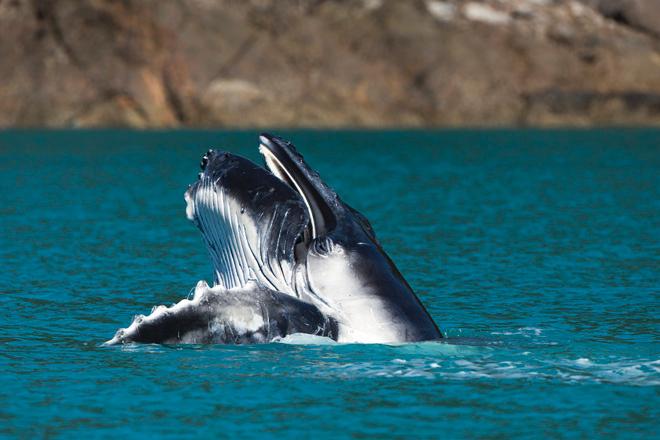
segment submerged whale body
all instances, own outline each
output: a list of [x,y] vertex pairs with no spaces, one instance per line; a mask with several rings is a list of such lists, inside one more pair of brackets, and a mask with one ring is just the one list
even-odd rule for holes
[[186,299],[170,307],[159,306],[148,316],[138,316],[128,328],[119,330],[109,343],[143,342],[148,343],[260,343],[298,333],[326,336],[340,342],[393,343],[441,339],[442,335],[426,310],[380,245],[368,220],[339,197],[304,160],[291,143],[275,136],[262,134],[259,149],[265,160],[265,168],[232,153],[209,150],[202,160],[199,178],[185,193],[187,217],[200,229],[212,261],[214,276],[214,287],[199,281],[192,299]]

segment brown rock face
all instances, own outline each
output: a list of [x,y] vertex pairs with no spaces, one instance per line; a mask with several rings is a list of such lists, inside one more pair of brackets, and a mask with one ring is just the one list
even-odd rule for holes
[[660,42],[658,20],[660,4],[657,0],[582,0],[498,0],[476,1],[440,0],[182,0],[0,0],[0,127],[25,126],[71,127],[104,126],[158,127],[191,126],[268,126],[371,127],[394,126],[660,124]]
[[4,80],[0,86],[0,126],[70,126],[125,125],[138,127],[179,125],[191,117],[192,96],[184,61],[179,59],[172,34],[152,20],[149,5],[145,2],[35,0],[31,2],[21,1],[0,1],[0,74]]
[[660,37],[660,1],[654,0],[582,0],[587,4],[595,8],[605,16],[620,23]]

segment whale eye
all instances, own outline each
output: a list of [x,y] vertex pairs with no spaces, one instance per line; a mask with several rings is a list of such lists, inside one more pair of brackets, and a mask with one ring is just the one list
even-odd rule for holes
[[328,255],[332,253],[339,253],[343,250],[338,246],[335,243],[331,238],[327,236],[315,238],[312,244],[312,249],[316,254],[321,256]]
[[324,237],[315,241],[315,250],[319,253],[323,254],[328,253],[331,249],[331,243],[328,239]]
[[215,154],[215,150],[211,149],[209,149],[204,155],[201,160],[200,165],[201,170],[204,171],[211,157]]

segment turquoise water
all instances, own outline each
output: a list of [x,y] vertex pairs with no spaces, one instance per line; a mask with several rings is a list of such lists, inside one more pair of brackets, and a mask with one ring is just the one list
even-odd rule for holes
[[129,325],[133,315],[184,298],[199,279],[212,280],[210,265],[197,230],[184,216],[183,191],[196,177],[200,155],[213,145],[258,160],[256,132],[0,132],[0,262],[0,437],[258,437],[264,435],[288,438],[327,437],[516,438],[657,437],[660,408],[660,130],[608,130],[604,131],[285,132],[342,197],[369,217],[382,243],[448,337],[445,342],[395,346],[308,344],[301,340],[257,346],[101,346],[120,327]]

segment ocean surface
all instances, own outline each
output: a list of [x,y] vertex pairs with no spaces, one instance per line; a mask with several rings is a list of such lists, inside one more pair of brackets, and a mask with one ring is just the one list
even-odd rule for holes
[[342,198],[369,217],[382,243],[446,335],[446,342],[397,345],[338,345],[322,339],[294,337],[279,343],[248,346],[168,346],[150,345],[102,346],[118,328],[128,326],[135,314],[148,313],[155,304],[171,304],[187,296],[199,279],[212,280],[210,264],[198,230],[185,218],[183,192],[196,178],[201,155],[210,147],[228,150],[262,162],[257,151],[257,132],[184,131],[158,132],[104,131],[9,131],[0,133],[0,438],[314,438],[659,438],[660,421],[660,130],[538,131],[449,131],[414,131],[283,131]]

